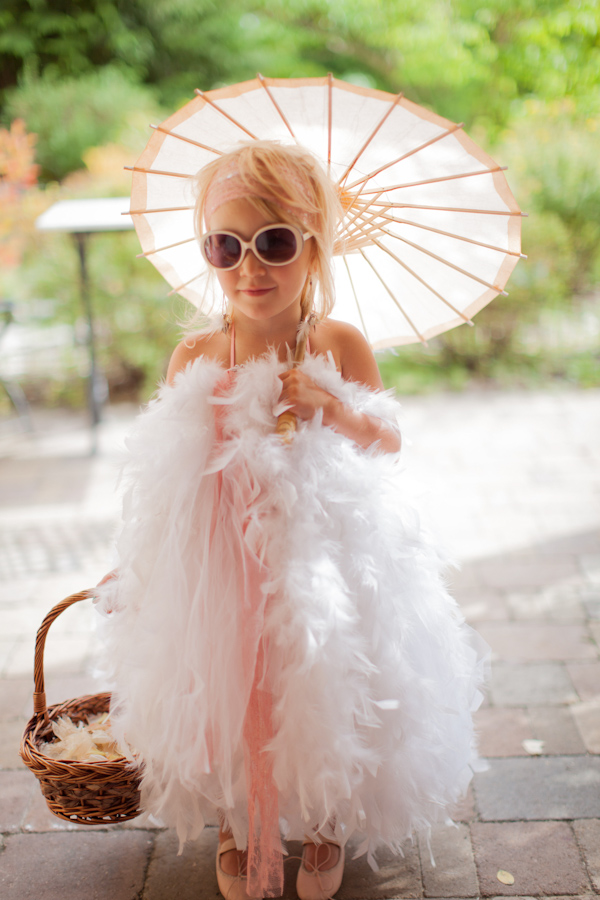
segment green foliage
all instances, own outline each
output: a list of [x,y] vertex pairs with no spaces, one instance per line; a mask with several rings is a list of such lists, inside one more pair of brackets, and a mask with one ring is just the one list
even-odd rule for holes
[[[514,118],[511,130],[507,135],[501,150],[504,159],[514,164],[514,186],[523,205],[529,210],[531,221],[524,230],[524,252],[530,254],[530,264],[539,266],[542,256],[553,280],[558,278],[561,294],[566,297],[582,291],[594,280],[594,273],[600,262],[600,169],[598,159],[600,116],[584,120],[574,117],[573,103],[547,104],[531,100],[525,107],[522,115]],[[531,240],[531,252],[526,243]]]
[[262,0],[261,8],[271,10],[284,27],[306,30],[314,36],[312,45],[305,45],[303,57],[342,77],[348,72],[361,72],[372,80],[373,85],[391,91],[403,90],[409,98],[426,105],[452,120],[465,121],[468,128],[484,128],[489,137],[498,137],[520,103],[534,94],[548,100],[571,98],[584,116],[598,109],[600,76],[600,5],[597,0],[435,0],[408,0],[402,3],[391,0]]
[[376,356],[383,383],[386,389],[393,388],[399,397],[414,394],[423,394],[443,389],[460,391],[468,385],[472,377],[467,368],[458,361],[443,366],[435,350],[413,345],[401,349],[397,354],[387,352]]
[[16,85],[25,77],[45,73],[63,79],[83,76],[106,66],[115,66],[130,73],[133,80],[156,86],[160,101],[171,108],[191,97],[195,88],[209,89],[219,83],[229,83],[253,77],[258,69],[272,75],[290,75],[307,66],[311,73],[324,74],[304,53],[305,49],[327,38],[303,29],[301,22],[282,22],[269,5],[255,0],[80,0],[75,5],[71,0],[5,0],[5,7],[0,13],[0,91]]
[[[523,220],[522,246],[528,260],[520,262],[507,285],[508,297],[499,297],[475,317],[475,330],[455,329],[439,338],[442,365],[460,364],[479,377],[506,377],[502,372],[509,364],[514,370],[555,377],[560,370],[566,378],[579,370],[574,361],[578,353],[593,353],[593,345],[578,349],[570,348],[562,337],[562,364],[557,346],[551,353],[539,337],[534,346],[526,346],[523,335],[535,332],[535,325],[549,310],[553,314],[557,333],[566,330],[584,293],[598,285],[600,269],[600,170],[598,166],[598,133],[600,129],[600,116],[581,119],[573,101],[554,101],[528,100],[513,114],[511,126],[493,153],[500,162],[509,164],[509,182],[528,218]],[[593,365],[581,368],[583,381],[589,382]],[[543,365],[539,355],[548,353],[548,365]],[[596,382],[600,381],[599,366],[596,371]]]
[[3,0],[0,16],[0,56],[2,63],[0,74],[2,87],[9,87],[16,84],[22,72],[35,73],[47,72],[57,77],[71,78],[88,73],[99,67],[116,62],[142,74],[146,71],[153,53],[153,41],[145,22],[145,10],[150,4],[131,0],[23,0]]
[[574,264],[570,284],[571,291],[575,292],[583,290],[589,282],[591,272],[600,256],[600,168],[598,164],[598,136],[586,134],[579,131],[561,135],[560,140],[551,141],[545,148],[537,174],[537,184],[533,192],[532,198],[537,208],[543,213],[554,214],[567,228]]
[[595,93],[600,75],[600,8],[596,0],[497,0],[487,6],[493,17],[491,33],[500,49],[499,61],[514,80],[520,95],[535,95],[545,100],[560,99],[569,97],[588,98],[589,93]]
[[[179,301],[167,297],[168,287],[156,271],[144,261],[136,258],[139,246],[135,232],[93,234],[88,240],[88,265],[99,365],[108,380],[112,396],[118,399],[126,397],[147,398],[165,373],[169,357],[178,339]],[[79,262],[75,243],[66,235],[55,235],[48,233],[31,245],[22,270],[26,281],[20,284],[20,299],[40,297],[52,298],[53,314],[50,323],[58,321],[73,325],[77,336],[84,342],[87,328],[81,297]]]
[[[497,386],[510,389],[546,387],[550,384],[568,384],[584,388],[600,387],[600,348],[577,349],[539,345],[531,349],[521,346],[508,354],[499,352],[491,355],[470,354],[470,359],[477,362],[474,368],[466,363],[466,355],[448,353],[438,338],[427,349],[416,346],[404,347],[397,355],[387,354],[377,358],[384,386],[395,390],[398,395],[423,394],[441,390],[460,391],[470,387]],[[461,325],[457,331],[467,333],[466,343],[477,341],[478,320],[474,331]]]
[[157,109],[150,89],[132,82],[130,77],[115,67],[106,67],[82,76],[60,79],[54,74],[46,73],[41,76],[26,76],[20,87],[9,92],[5,115],[8,119],[19,118],[24,120],[29,131],[37,135],[36,159],[41,166],[41,179],[46,180],[62,180],[67,174],[84,166],[83,155],[88,148],[118,140],[131,141],[130,133],[143,118],[145,125],[153,117]]
[[495,134],[510,120],[512,102],[534,95],[546,100],[575,97],[581,109],[597,108],[600,73],[600,8],[597,0],[398,0],[205,0],[4,0],[0,16],[0,90],[16,85],[23,75],[47,73],[64,78],[77,77],[111,64],[129,71],[135,80],[158,86],[160,100],[170,107],[189,97],[196,86],[204,89],[253,77],[257,70],[278,77],[332,73],[340,77],[356,73],[377,86],[391,91],[404,90],[411,99],[428,104],[447,117],[485,126]]
[[100,348],[100,365],[107,376],[113,397],[142,394],[145,398],[154,391],[159,380],[165,376],[168,361],[179,337],[178,320],[181,314],[181,299],[168,297],[169,288],[160,275],[143,259],[135,258],[140,246],[134,232],[119,235],[107,234],[94,236],[90,241],[90,278],[94,288],[94,302],[97,319]]
[[[509,297],[497,299],[477,315],[475,329],[461,327],[431,342],[430,348],[410,347],[382,360],[384,379],[402,392],[444,386],[458,389],[476,378],[527,384],[560,377],[585,385],[598,383],[600,368],[592,338],[581,346],[548,345],[542,323],[549,314],[559,339],[576,316],[584,291],[593,294],[600,280],[600,170],[597,163],[600,122],[600,0],[330,0],[3,0],[0,9],[0,120],[8,127],[15,116],[25,119],[28,131],[37,134],[36,161],[42,165],[42,178],[63,181],[52,191],[25,190],[21,211],[28,224],[20,231],[29,242],[23,265],[12,273],[0,272],[0,288],[18,300],[44,296],[57,299],[56,316],[80,326],[81,314],[76,252],[65,236],[32,239],[33,220],[46,202],[68,196],[107,196],[128,190],[109,173],[135,158],[147,141],[147,124],[190,100],[196,87],[205,90],[255,77],[256,70],[273,77],[320,76],[330,71],[337,77],[404,95],[452,120],[465,122],[468,132],[502,164],[508,164],[510,186],[529,217],[523,221],[523,249],[529,258],[518,265],[508,284]],[[102,364],[115,392],[141,383],[146,396],[161,374],[176,337],[176,310],[166,298],[168,288],[146,260],[137,260],[134,234],[94,236],[90,241],[90,266]]]

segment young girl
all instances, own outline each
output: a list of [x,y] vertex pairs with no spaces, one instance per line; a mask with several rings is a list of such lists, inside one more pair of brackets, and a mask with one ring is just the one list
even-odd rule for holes
[[[132,439],[118,573],[100,591],[110,622],[114,682],[112,717],[117,735],[135,748],[144,765],[142,807],[178,831],[181,842],[197,836],[207,820],[220,818],[217,876],[222,895],[233,900],[282,894],[282,838],[305,840],[296,889],[301,900],[321,900],[336,893],[342,880],[345,844],[353,836],[372,864],[378,844],[397,850],[416,831],[427,832],[464,793],[476,758],[470,712],[478,705],[482,663],[474,634],[465,624],[439,577],[440,562],[404,497],[398,467],[400,444],[396,401],[383,391],[376,363],[365,339],[352,327],[327,317],[333,306],[331,255],[340,206],[335,187],[308,151],[256,141],[219,158],[197,175],[196,225],[203,254],[224,295],[225,313],[219,323],[187,337],[173,352],[166,384],[139,420]],[[288,409],[298,418],[294,440],[285,444],[275,432],[278,415]],[[307,336],[305,360],[293,367],[292,353]]]

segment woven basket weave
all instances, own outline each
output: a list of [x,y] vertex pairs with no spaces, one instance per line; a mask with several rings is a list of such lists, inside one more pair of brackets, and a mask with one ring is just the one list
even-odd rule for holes
[[39,748],[42,743],[54,740],[52,722],[62,716],[67,716],[77,723],[81,721],[88,722],[90,717],[109,711],[110,693],[103,693],[85,696],[48,707],[46,703],[43,663],[45,643],[48,630],[59,615],[70,606],[92,596],[91,592],[83,591],[68,597],[56,605],[45,618],[37,634],[34,670],[34,714],[26,726],[20,748],[20,754],[24,762],[39,780],[42,792],[52,813],[65,820],[90,825],[126,821],[139,815],[141,769],[124,757],[109,761],[85,762],[74,760],[57,760],[43,754]]

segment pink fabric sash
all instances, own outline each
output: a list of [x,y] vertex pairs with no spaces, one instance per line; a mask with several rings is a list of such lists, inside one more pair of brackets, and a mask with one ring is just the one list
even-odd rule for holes
[[[265,576],[265,568],[245,539],[247,523],[249,498],[253,489],[245,472],[236,472],[234,477],[224,478],[219,471],[219,505],[228,505],[236,519],[237,527],[232,528],[231,539],[239,541],[240,579],[240,625],[242,640],[242,663],[246,685],[251,685],[243,726],[243,730],[249,828],[248,841],[248,875],[247,892],[254,897],[280,897],[283,892],[283,863],[279,825],[278,794],[273,778],[273,767],[270,753],[266,749],[274,735],[272,717],[272,695],[268,682],[267,658],[268,645],[263,633],[265,601],[261,587]],[[222,443],[225,408],[217,405],[215,409],[215,425],[217,442]],[[225,394],[235,378],[235,372],[230,369],[215,387],[215,395]]]

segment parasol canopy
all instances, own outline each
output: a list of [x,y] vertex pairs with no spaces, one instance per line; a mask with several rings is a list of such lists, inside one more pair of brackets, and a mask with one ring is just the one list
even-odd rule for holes
[[267,79],[259,75],[257,79],[204,93],[198,90],[194,99],[155,129],[133,172],[130,212],[144,253],[174,290],[198,307],[213,290],[193,227],[194,195],[192,177],[205,165],[244,142],[258,139],[300,144],[313,152],[337,185],[344,209],[335,244],[336,305],[332,316],[352,323],[363,332],[374,349],[426,340],[466,321],[501,293],[520,256],[521,215],[501,168],[455,124],[398,95],[353,85],[333,78]]

